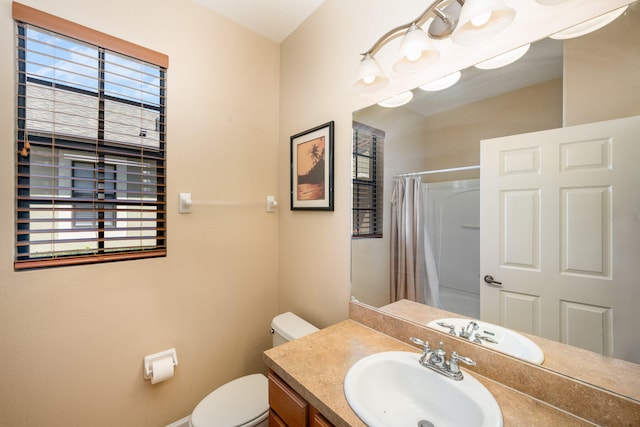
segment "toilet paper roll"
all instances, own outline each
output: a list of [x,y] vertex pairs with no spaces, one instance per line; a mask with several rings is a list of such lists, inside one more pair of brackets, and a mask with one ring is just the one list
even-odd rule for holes
[[174,367],[173,360],[170,356],[165,358],[154,360],[151,364],[152,370],[152,374],[151,383],[155,384],[159,382],[164,381],[172,377],[174,373]]

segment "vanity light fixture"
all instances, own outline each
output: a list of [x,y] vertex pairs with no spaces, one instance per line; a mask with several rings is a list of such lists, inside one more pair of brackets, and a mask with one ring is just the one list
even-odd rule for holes
[[625,12],[629,5],[627,5],[597,17],[571,27],[567,29],[551,35],[549,37],[553,39],[562,40],[579,37],[595,31],[611,23]]
[[[413,73],[424,69],[438,60],[440,54],[434,47],[431,39],[442,39],[450,37],[455,43],[465,45],[485,40],[497,34],[512,22],[516,13],[514,9],[505,5],[504,0],[436,0],[431,2],[425,11],[413,21],[390,30],[377,40],[370,49],[363,54],[352,88],[360,92],[373,92],[385,86],[390,81],[374,58],[375,54],[385,45],[396,38],[403,36],[400,46],[400,54],[393,67],[394,71],[399,74]],[[420,27],[431,19],[428,34]]]
[[466,0],[461,10],[458,24],[452,36],[452,40],[457,44],[466,45],[486,40],[492,37],[504,29],[514,20],[516,13],[514,9],[507,6],[503,0]]
[[413,99],[413,93],[410,91],[406,91],[378,103],[378,105],[387,108],[394,108],[399,107],[408,103]]
[[384,73],[379,65],[371,53],[365,53],[363,58],[359,66],[355,82],[353,84],[353,89],[357,91],[374,91],[382,88],[389,82],[389,78]]
[[400,49],[400,56],[393,66],[394,71],[400,74],[406,74],[423,69],[439,60],[440,54],[434,47],[430,39],[424,31],[413,22],[401,42]]
[[446,89],[452,86],[459,81],[461,75],[461,71],[457,71],[453,73],[435,80],[426,84],[419,86],[420,89],[426,91],[438,91]]
[[528,51],[530,47],[530,44],[525,45],[479,63],[474,65],[476,68],[486,70],[491,69],[495,69],[503,67],[508,65],[516,61],[524,56]]

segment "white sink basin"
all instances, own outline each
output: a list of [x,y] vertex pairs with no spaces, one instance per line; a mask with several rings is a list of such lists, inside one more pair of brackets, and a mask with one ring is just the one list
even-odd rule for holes
[[[477,334],[491,340],[481,339],[480,344],[485,347],[490,348],[535,364],[541,364],[544,360],[544,354],[537,344],[526,337],[516,332],[506,328],[482,321],[474,320],[480,327],[475,331],[470,339],[472,342]],[[449,332],[449,328],[441,325],[444,324],[455,326],[456,335],[458,335],[461,329],[466,327],[472,319],[456,318],[442,318],[428,323],[427,326],[443,332]]]
[[503,425],[502,413],[495,399],[483,385],[465,371],[463,379],[457,382],[419,364],[420,354],[408,352],[382,352],[365,357],[353,365],[346,375],[344,386],[347,401],[356,414],[370,427],[408,427],[449,426],[472,427],[476,426],[489,427],[499,427]]

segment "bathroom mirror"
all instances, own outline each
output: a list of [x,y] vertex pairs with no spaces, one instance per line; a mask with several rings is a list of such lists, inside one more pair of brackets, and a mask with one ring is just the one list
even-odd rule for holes
[[[460,81],[451,88],[438,92],[424,92],[415,88],[413,101],[403,107],[388,109],[375,105],[353,113],[353,120],[385,132],[384,153],[384,188],[383,237],[376,239],[352,239],[352,296],[375,307],[389,303],[389,232],[390,202],[393,176],[409,172],[438,170],[480,164],[479,140],[631,116],[640,114],[640,102],[638,98],[640,59],[640,7],[637,1],[629,6],[625,14],[603,29],[579,38],[562,41],[547,39],[537,42],[520,61],[498,70],[463,69]],[[477,189],[478,169],[469,171],[422,175],[423,182],[440,184],[432,186],[436,200],[451,197],[445,192],[472,194]],[[609,80],[588,81],[573,80],[573,74],[563,75],[563,57],[564,53],[573,55],[570,59],[577,68],[583,63],[600,63],[601,70],[589,69],[590,74],[604,76]],[[428,143],[418,144],[416,135],[425,132],[426,127],[437,138]],[[535,57],[542,60],[541,73],[527,70],[528,62]],[[589,54],[600,55],[604,50],[616,60],[587,60],[583,55]],[[635,97],[632,103],[618,109],[616,104]],[[583,96],[565,97],[566,92],[582,91]],[[468,218],[463,218],[470,230],[478,225]],[[534,82],[515,81],[536,75]],[[624,75],[610,74],[609,69],[622,70]],[[468,317],[474,317],[472,310],[460,313]],[[479,288],[480,284],[479,270],[474,280]],[[493,76],[488,84],[484,79],[490,72]],[[480,95],[475,85],[488,92]],[[467,264],[480,261],[471,259]]]

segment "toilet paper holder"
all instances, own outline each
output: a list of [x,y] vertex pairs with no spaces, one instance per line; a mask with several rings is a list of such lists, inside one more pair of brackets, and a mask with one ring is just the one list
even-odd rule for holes
[[166,357],[171,357],[174,366],[175,368],[178,364],[177,354],[175,348],[171,348],[160,352],[145,356],[144,361],[143,375],[144,379],[152,379],[153,375],[153,371],[152,366],[153,362],[158,360],[168,358]]

